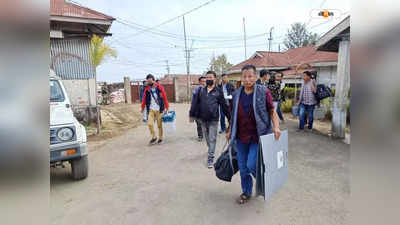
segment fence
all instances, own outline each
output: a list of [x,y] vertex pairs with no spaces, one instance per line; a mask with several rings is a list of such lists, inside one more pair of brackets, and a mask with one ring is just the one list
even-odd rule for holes
[[[141,85],[136,84],[132,84],[131,87],[131,95],[132,103],[139,103],[140,101],[140,91]],[[162,85],[167,95],[167,98],[169,102],[175,102],[175,88],[173,84],[164,84],[166,85]]]

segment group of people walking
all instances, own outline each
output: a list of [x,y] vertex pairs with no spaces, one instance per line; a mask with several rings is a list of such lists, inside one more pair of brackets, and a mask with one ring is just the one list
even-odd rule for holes
[[[236,148],[241,181],[242,192],[237,199],[237,203],[242,204],[246,203],[252,196],[253,180],[256,176],[257,153],[259,148],[259,137],[264,135],[273,133],[277,140],[281,135],[279,120],[284,121],[280,106],[284,99],[282,93],[283,88],[281,83],[282,73],[265,70],[260,70],[260,78],[258,78],[255,65],[244,65],[241,70],[241,87],[236,90],[223,73],[221,83],[217,86],[217,74],[213,71],[209,71],[203,76],[199,78],[199,86],[193,90],[189,118],[189,122],[196,122],[199,141],[206,140],[208,151],[207,164],[208,168],[213,168],[215,151],[218,133],[226,133],[226,138]],[[163,141],[162,114],[170,109],[164,88],[156,82],[154,76],[150,74],[146,76],[145,86],[141,90],[141,108],[143,113],[147,109],[149,131],[152,136],[150,144],[160,143]],[[316,103],[314,95],[316,91],[315,85],[311,78],[310,72],[306,71],[304,75],[304,84],[301,89],[299,101],[300,115],[299,130],[304,129],[305,119],[305,114],[308,113],[308,128],[312,129],[314,107]],[[154,128],[154,122],[158,124],[159,133],[157,138]],[[228,121],[228,127],[225,120],[225,117]],[[221,130],[217,131],[220,124]]]
[[218,120],[226,116],[229,122],[228,127],[224,131],[221,123],[221,130],[226,132],[226,138],[234,144],[238,153],[238,162],[240,173],[243,193],[238,198],[238,203],[242,204],[250,199],[252,191],[253,181],[251,175],[256,176],[256,167],[259,136],[271,133],[274,133],[276,139],[280,137],[279,119],[274,107],[271,91],[265,85],[256,84],[257,79],[256,68],[252,65],[247,65],[242,68],[242,73],[241,77],[242,85],[238,90],[234,91],[233,85],[229,85],[226,75],[222,75],[222,83],[218,86],[215,84],[216,80],[216,75],[214,71],[208,71],[205,78],[206,82],[206,86],[198,88],[193,94],[193,98],[191,108],[189,113],[190,121],[194,121],[196,119],[201,126],[207,142],[208,150],[208,157],[207,159],[208,169],[213,167],[218,128]]

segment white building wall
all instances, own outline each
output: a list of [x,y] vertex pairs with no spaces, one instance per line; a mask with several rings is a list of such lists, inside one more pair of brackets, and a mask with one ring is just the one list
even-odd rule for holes
[[[95,105],[96,98],[95,83],[94,79],[90,79],[88,80],[62,80],[68,95],[73,106],[88,106],[89,104],[94,105]],[[89,99],[89,91],[90,93],[90,102]]]
[[318,67],[317,70],[318,74],[317,81],[318,84],[324,84],[330,87],[334,87],[336,83],[336,78],[337,66],[329,66],[325,67]]

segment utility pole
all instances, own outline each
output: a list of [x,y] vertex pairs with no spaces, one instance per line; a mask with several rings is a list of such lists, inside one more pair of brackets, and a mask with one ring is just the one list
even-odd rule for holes
[[168,60],[166,60],[166,64],[167,74],[170,74],[170,69]]
[[271,27],[269,34],[270,36],[268,39],[269,43],[269,47],[268,52],[272,51],[271,50],[271,41],[273,40],[272,35],[272,31],[274,27]]
[[187,77],[187,94],[189,101],[190,99],[190,73],[189,56],[189,51],[187,47],[187,42],[186,29],[185,22],[185,18],[183,15],[183,26],[184,32],[185,50],[186,65]]
[[243,23],[244,37],[244,44],[245,56],[245,60],[247,60],[247,51],[246,36],[246,30],[245,23],[245,19],[243,16]]

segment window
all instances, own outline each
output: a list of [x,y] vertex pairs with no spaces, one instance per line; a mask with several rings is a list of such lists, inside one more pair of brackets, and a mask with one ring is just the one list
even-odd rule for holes
[[58,81],[56,80],[50,80],[50,102],[63,102],[65,98],[61,87]]

